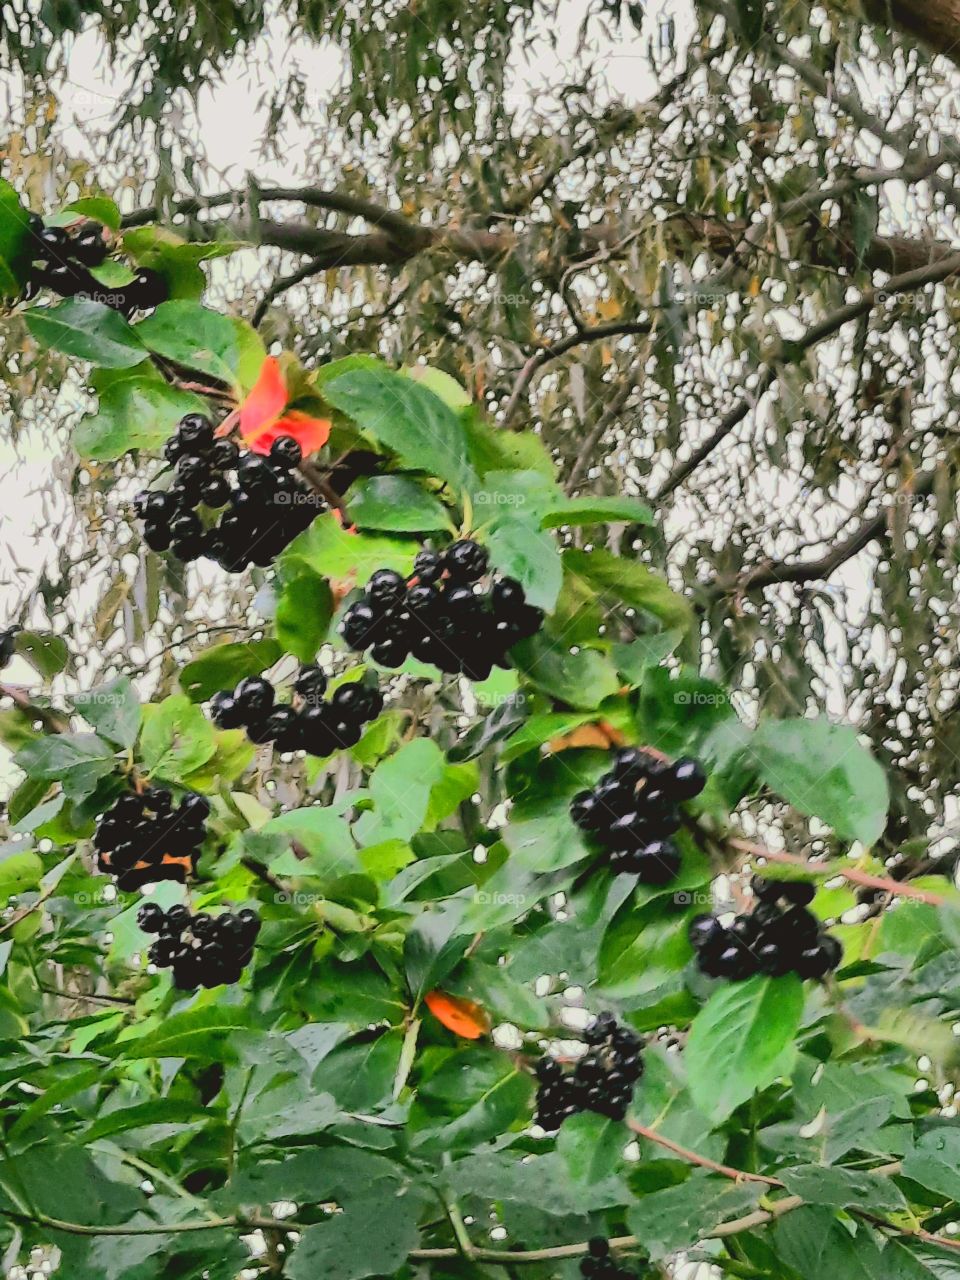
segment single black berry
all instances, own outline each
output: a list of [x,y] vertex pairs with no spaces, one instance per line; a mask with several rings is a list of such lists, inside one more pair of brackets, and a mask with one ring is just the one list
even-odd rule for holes
[[292,436],[282,436],[274,440],[270,449],[270,459],[285,469],[291,469],[299,466],[303,458],[303,452],[299,443]]

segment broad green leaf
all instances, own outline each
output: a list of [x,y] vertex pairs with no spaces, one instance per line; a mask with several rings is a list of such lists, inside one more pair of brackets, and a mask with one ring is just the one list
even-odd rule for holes
[[139,728],[141,711],[139,698],[136,689],[127,677],[121,678],[82,693],[75,694],[72,699],[75,710],[103,737],[121,747],[131,747],[135,742]]
[[0,297],[17,298],[29,274],[31,256],[28,214],[16,189],[6,179],[0,179]]
[[763,721],[756,731],[749,752],[760,776],[767,785],[802,813],[815,816],[831,826],[840,839],[857,840],[869,845],[879,838],[885,826],[889,799],[886,777],[880,765],[859,742],[855,731],[850,727],[813,719]]
[[549,534],[538,530],[533,524],[521,519],[499,522],[486,537],[492,565],[502,573],[519,581],[523,587],[528,602],[549,612],[555,604],[563,582],[563,569],[559,551],[555,538]]
[[582,648],[573,654],[556,643],[546,631],[516,645],[510,652],[517,666],[532,683],[549,694],[573,707],[591,709],[599,707],[604,700],[614,696],[620,688],[615,668],[606,655],[595,649]]
[[276,602],[275,621],[278,641],[282,647],[305,663],[312,663],[327,634],[334,611],[334,599],[327,580],[313,572],[299,574],[285,581]]
[[389,1032],[375,1037],[362,1036],[334,1048],[318,1065],[310,1081],[310,1089],[331,1094],[344,1111],[370,1113],[390,1100],[403,1042],[403,1035],[399,1032]]
[[568,498],[552,503],[541,518],[542,528],[552,528],[564,525],[586,525],[602,523],[627,522],[646,525],[654,523],[654,513],[647,504],[635,498],[614,496],[586,496],[574,498]]
[[27,326],[39,345],[103,368],[126,368],[137,365],[146,360],[148,353],[137,332],[120,313],[101,303],[79,297],[67,299],[54,306],[30,309],[26,314]]
[[563,554],[564,571],[581,579],[598,592],[607,594],[622,605],[632,607],[659,619],[666,628],[687,631],[692,624],[693,614],[690,603],[670,588],[664,578],[641,563],[625,559],[599,548],[589,552],[569,547]]
[[230,1044],[230,1033],[249,1030],[251,1017],[244,1009],[218,1006],[201,1006],[168,1016],[161,1025],[143,1034],[136,1034],[136,1028],[120,1037],[115,1049],[116,1055],[129,1059],[158,1058],[189,1058],[220,1062],[234,1058],[235,1052]]
[[451,530],[453,526],[449,510],[440,500],[412,478],[400,475],[361,477],[350,488],[344,498],[351,519],[359,528],[402,533],[425,533]]
[[944,1125],[921,1135],[903,1159],[903,1174],[927,1189],[953,1200],[960,1199],[960,1131]]
[[672,653],[682,639],[682,632],[676,629],[639,636],[631,642],[613,644],[611,654],[619,672],[633,685],[642,685],[647,670],[657,666]]
[[[906,1198],[890,1177],[874,1174],[868,1171],[810,1164],[781,1170],[778,1175],[790,1193],[799,1196],[807,1203],[842,1208],[856,1205],[880,1214],[899,1213],[907,1210]],[[960,1184],[960,1178],[954,1175],[955,1184]]]
[[70,658],[66,641],[59,635],[21,630],[16,636],[16,653],[30,663],[44,679],[49,679],[65,670],[69,664]]
[[264,836],[280,835],[291,841],[295,841],[310,856],[305,868],[328,880],[352,873],[360,867],[348,823],[332,810],[325,807],[311,806],[306,808],[291,810],[274,817],[261,828],[260,834]]
[[442,984],[443,980],[461,960],[471,938],[460,931],[466,903],[462,900],[452,899],[424,910],[417,918],[407,935],[404,948],[405,972],[414,1003],[414,1009],[427,992]]
[[838,1220],[832,1210],[813,1206],[804,1206],[782,1216],[774,1228],[774,1244],[778,1255],[805,1280],[836,1280],[839,1276],[847,1280],[894,1280],[896,1273],[889,1271],[874,1237],[865,1225],[859,1223],[854,1234]]
[[443,780],[447,767],[440,749],[430,739],[420,738],[407,743],[376,767],[368,782],[374,802],[373,812],[363,813],[355,825],[356,836],[366,845],[393,839],[407,840],[420,829],[427,814],[432,788]]
[[358,369],[324,383],[323,394],[329,403],[352,419],[365,434],[390,451],[408,468],[423,471],[461,489],[468,483],[470,472],[465,435],[460,418],[432,391],[399,373],[386,369]]
[[207,403],[199,396],[170,386],[150,364],[91,380],[95,390],[99,390],[99,405],[96,412],[81,419],[73,434],[73,445],[81,457],[110,462],[133,450],[157,451],[173,432],[179,420],[187,413],[204,411]]
[[5,905],[10,897],[38,887],[43,873],[43,863],[39,855],[32,851],[27,850],[4,855],[0,852],[0,904]]
[[318,517],[308,529],[289,544],[279,562],[284,580],[294,578],[305,569],[323,577],[344,578],[355,573],[357,586],[363,586],[372,573],[382,567],[394,568],[406,574],[410,573],[420,543],[410,539],[401,540],[360,533],[352,533],[342,528],[332,513]]
[[385,1183],[377,1188],[355,1188],[340,1212],[326,1222],[306,1229],[284,1266],[285,1273],[292,1280],[316,1280],[320,1275],[326,1280],[362,1280],[366,1277],[392,1275],[405,1265],[409,1252],[416,1246],[419,1235],[417,1224],[418,1196],[400,1195]]
[[199,707],[193,704],[187,696],[182,694],[169,697],[162,702],[145,707],[140,749],[144,765],[150,773],[171,782],[183,781],[184,777],[209,761],[216,751],[216,737],[214,729]]
[[77,215],[97,221],[113,231],[119,231],[121,223],[121,214],[115,202],[107,196],[89,196],[79,198],[73,201],[57,214],[47,220],[49,225],[60,226],[69,225],[77,220]]
[[232,690],[243,678],[260,674],[275,663],[282,655],[282,646],[272,637],[248,641],[212,645],[184,666],[179,676],[179,684],[191,701],[199,703],[207,700],[220,690]]
[[29,742],[17,753],[16,762],[29,777],[60,782],[67,797],[76,800],[83,799],[92,792],[98,781],[112,772],[115,766],[114,748],[96,734],[61,734],[41,737]]
[[731,982],[716,990],[692,1023],[685,1054],[690,1092],[696,1106],[718,1123],[759,1090],[767,1086],[779,1075],[789,1073],[793,1042],[803,1009],[803,983],[793,975],[780,978],[757,976],[742,982]]
[[563,1123],[557,1138],[557,1149],[574,1182],[592,1184],[601,1182],[616,1170],[623,1157],[625,1133],[621,1124],[592,1112],[586,1111],[571,1117]]
[[149,316],[136,326],[136,334],[142,344],[153,353],[224,382],[237,389],[245,389],[252,384],[266,354],[261,339],[245,322],[209,309],[197,302],[177,299],[163,303]]
[[659,1260],[691,1244],[724,1221],[740,1217],[756,1205],[763,1187],[756,1183],[736,1183],[698,1169],[693,1171],[686,1181],[645,1196],[626,1212],[629,1228],[642,1240],[652,1259]]

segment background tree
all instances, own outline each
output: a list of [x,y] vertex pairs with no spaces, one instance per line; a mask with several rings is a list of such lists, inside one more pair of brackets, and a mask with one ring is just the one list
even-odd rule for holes
[[[9,1036],[32,1035],[8,1070],[12,1087],[35,1055],[37,1101],[10,1103],[10,1150],[28,1172],[4,1177],[11,1245],[56,1242],[71,1275],[236,1274],[246,1227],[261,1230],[265,1274],[394,1274],[402,1265],[485,1266],[490,1205],[525,1265],[565,1274],[601,1229],[660,1267],[692,1247],[732,1275],[836,1273],[951,1275],[943,1234],[955,1193],[943,1106],[953,1086],[953,889],[924,875],[954,870],[956,669],[956,127],[953,14],[911,6],[857,13],[716,3],[661,18],[629,5],[582,6],[577,59],[541,94],[517,91],[524,54],[558,38],[552,5],[183,7],[146,18],[129,6],[7,6],[2,36],[11,118],[4,142],[4,391],[14,443],[50,451],[41,548],[24,574],[11,548],[9,621],[34,672],[3,720],[21,770],[8,810],[10,914]],[[251,756],[210,729],[197,704],[238,677],[318,650],[342,596],[382,562],[409,568],[410,535],[461,531],[489,540],[497,567],[520,576],[552,618],[509,673],[475,686],[412,668],[392,682],[389,710],[351,752],[303,762]],[[335,424],[309,481],[355,535],[328,515],[272,569],[232,577],[146,550],[131,503],[181,414],[204,405],[225,413],[253,389],[267,353],[282,353],[291,399]],[[86,845],[119,771],[218,796],[202,872],[213,903],[259,900],[268,926],[242,994],[187,1000],[130,967],[142,947],[133,899],[104,900]],[[805,855],[864,855],[815,899],[825,920],[855,909],[854,887],[871,890],[871,919],[841,925],[848,966],[826,996],[780,976],[710,990],[691,970],[685,927],[713,875],[759,855],[728,823],[733,810],[740,830]],[[644,1033],[669,1025],[631,1111],[640,1163],[623,1165],[618,1126],[589,1115],[566,1122],[555,1145],[517,1136],[530,1118],[528,1060],[452,1039],[505,1021],[524,1032],[556,1032],[565,974]],[[589,876],[567,812],[573,782],[602,773],[598,744],[637,741],[704,759],[712,775],[683,840],[685,878],[660,894]],[[54,222],[101,221],[118,255],[100,285],[122,291],[140,267],[159,272],[175,300],[133,325],[23,297],[22,202]],[[262,165],[239,184],[222,182],[194,114],[206,88],[273,52]],[[60,112],[80,32],[105,43],[123,91],[108,119],[63,133]],[[55,1106],[69,1106],[64,1176],[108,1179],[99,1219],[77,1202],[71,1231],[34,1186],[30,1153],[49,1161]],[[468,478],[380,430],[373,385],[441,419],[472,471]],[[648,47],[649,98],[624,104],[603,87],[610,58],[639,32]],[[379,365],[348,395],[334,385],[356,353],[435,369],[413,393]],[[381,1223],[383,1251],[355,1223],[374,1211],[359,1195],[380,1177],[415,1196]],[[343,80],[320,102],[311,93],[310,57],[333,47],[342,56]],[[300,1250],[270,1207],[286,1200],[308,1207]],[[370,477],[385,469],[416,486],[376,508]],[[422,1002],[439,985],[469,1005],[430,1023]],[[388,780],[424,801],[415,824],[390,810]],[[154,1236],[180,1232],[198,1248],[157,1264]],[[336,1237],[318,1216],[316,1160],[325,1198],[347,1208]],[[83,759],[71,711],[100,731],[104,753]],[[885,768],[890,795],[852,733],[815,717],[856,724]],[[294,151],[299,175],[280,186],[268,171]],[[414,859],[454,858],[417,886]],[[133,1195],[132,1168],[152,1181],[151,1205]],[[472,848],[494,879],[472,890]],[[562,1216],[542,1209],[548,1168]],[[145,1226],[143,1258],[131,1256],[131,1224]],[[323,659],[336,673],[351,669],[341,646]],[[685,1070],[669,1049],[691,1029]],[[211,1121],[174,1116],[212,1101]],[[816,1149],[803,1129],[824,1109]],[[913,1093],[917,1054],[929,1089]]]

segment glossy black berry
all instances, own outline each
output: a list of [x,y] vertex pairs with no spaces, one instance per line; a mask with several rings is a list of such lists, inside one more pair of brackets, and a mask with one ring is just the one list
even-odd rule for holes
[[161,928],[164,916],[163,909],[156,903],[151,902],[143,905],[137,913],[137,923],[141,930],[147,933],[158,934]]
[[378,604],[389,605],[399,602],[404,596],[406,592],[406,582],[400,574],[390,569],[381,569],[372,574],[366,586],[366,594],[369,601]]
[[320,701],[326,692],[328,681],[326,674],[317,666],[307,666],[301,669],[293,688],[298,695],[308,701]]
[[87,226],[72,236],[70,246],[71,255],[86,267],[95,267],[101,264],[107,256],[108,248],[105,241],[102,228],[95,226]]
[[489,557],[486,549],[472,540],[463,539],[455,542],[443,552],[442,562],[444,569],[455,582],[470,583],[478,580],[486,573]]
[[300,465],[303,459],[303,451],[297,440],[290,436],[282,436],[274,440],[270,449],[270,459],[284,469],[292,469]]
[[272,685],[267,680],[260,677],[248,677],[240,682],[237,686],[234,695],[235,701],[245,715],[252,716],[267,712],[272,708],[274,701],[274,691]]
[[240,450],[235,441],[225,438],[214,440],[208,452],[208,460],[212,469],[222,472],[235,468],[240,458]]
[[419,584],[430,585],[439,579],[443,571],[443,560],[438,553],[425,549],[418,553],[414,562],[414,574]]

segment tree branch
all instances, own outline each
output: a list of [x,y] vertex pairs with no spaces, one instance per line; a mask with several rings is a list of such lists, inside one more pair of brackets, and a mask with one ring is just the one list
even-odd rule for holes
[[941,260],[891,278],[883,287],[866,289],[857,301],[839,308],[809,328],[797,339],[784,343],[779,359],[759,368],[757,387],[742,397],[721,419],[714,431],[682,462],[675,467],[654,497],[660,501],[680,486],[723,441],[760,401],[775,381],[780,367],[798,362],[812,347],[868,312],[886,296],[910,291],[930,283],[939,282],[960,271],[960,252],[955,252]]

